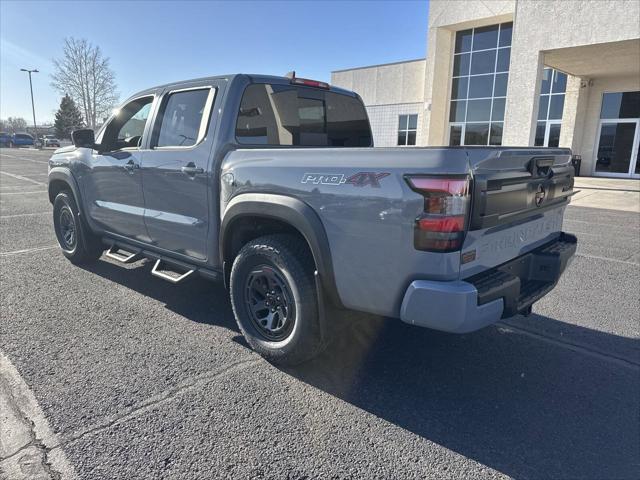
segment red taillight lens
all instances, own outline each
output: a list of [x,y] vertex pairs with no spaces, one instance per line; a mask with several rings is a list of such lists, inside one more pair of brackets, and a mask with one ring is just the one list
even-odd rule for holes
[[460,249],[464,238],[469,199],[469,177],[444,178],[440,177],[407,176],[406,180],[412,189],[424,196],[424,212],[417,217],[414,232],[414,244],[416,249],[428,251],[454,251]]
[[464,231],[465,217],[463,216],[447,217],[419,216],[417,220],[419,230],[442,232],[450,233],[451,232],[460,232]]

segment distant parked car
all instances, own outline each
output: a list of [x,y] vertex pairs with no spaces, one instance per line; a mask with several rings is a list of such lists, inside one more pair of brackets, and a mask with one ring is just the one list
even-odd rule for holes
[[0,146],[3,147],[11,147],[12,145],[12,135],[6,132],[0,132]]
[[11,143],[13,147],[30,146],[34,146],[34,138],[30,134],[24,133],[17,133],[13,135]]
[[60,141],[52,135],[44,135],[42,138],[42,146],[45,147],[55,147],[60,148]]

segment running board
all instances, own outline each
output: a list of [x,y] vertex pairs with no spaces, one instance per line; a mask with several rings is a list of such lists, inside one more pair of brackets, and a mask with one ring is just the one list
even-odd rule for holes
[[191,269],[184,272],[177,272],[167,265],[166,267],[163,267],[163,260],[159,259],[158,258],[151,272],[152,275],[156,276],[172,283],[177,284],[183,281],[189,277],[195,270]]
[[[133,253],[123,249],[114,244],[107,251],[105,255],[109,258],[113,259],[121,263],[131,263],[136,261],[142,258],[140,252]],[[126,252],[128,255],[120,253],[121,252]]]

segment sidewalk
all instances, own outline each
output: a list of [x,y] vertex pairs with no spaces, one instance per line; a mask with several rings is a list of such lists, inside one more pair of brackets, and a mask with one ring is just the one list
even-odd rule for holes
[[636,179],[620,179],[597,177],[575,177],[575,183],[574,190],[579,191],[572,198],[571,205],[584,207],[608,209],[640,213],[640,180]]

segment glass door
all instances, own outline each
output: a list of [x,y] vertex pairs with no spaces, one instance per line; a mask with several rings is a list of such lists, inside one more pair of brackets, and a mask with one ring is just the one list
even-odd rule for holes
[[640,120],[620,120],[616,121],[601,121],[598,138],[595,173],[604,176],[621,176],[640,177],[640,166],[638,160],[638,147],[640,127]]
[[596,160],[594,174],[601,176],[632,177],[640,178],[639,144],[640,140],[640,92],[621,92],[617,93],[604,93],[598,132],[596,151]]
[[558,147],[559,145],[561,125],[561,120],[550,121],[551,120],[546,122],[546,128],[544,142],[544,147]]

